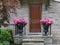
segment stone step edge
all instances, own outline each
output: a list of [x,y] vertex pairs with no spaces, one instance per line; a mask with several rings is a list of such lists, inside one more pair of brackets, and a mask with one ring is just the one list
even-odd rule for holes
[[21,41],[26,42],[44,42],[44,39],[24,39]]
[[45,36],[41,35],[37,36],[38,35],[33,36],[35,35],[28,35],[30,36],[26,36],[26,38],[39,38],[37,39],[46,37],[50,38],[48,37],[52,38],[54,36],[52,35]]
[[44,45],[44,43],[22,43],[22,45]]

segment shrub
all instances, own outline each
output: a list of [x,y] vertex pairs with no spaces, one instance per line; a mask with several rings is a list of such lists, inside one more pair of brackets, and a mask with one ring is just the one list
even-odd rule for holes
[[12,41],[13,39],[13,37],[12,30],[0,30],[0,39],[1,43],[3,41]]

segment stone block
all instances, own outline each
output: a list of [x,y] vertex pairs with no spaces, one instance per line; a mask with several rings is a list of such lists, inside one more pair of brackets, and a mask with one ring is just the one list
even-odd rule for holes
[[44,43],[24,43],[21,45],[44,45]]

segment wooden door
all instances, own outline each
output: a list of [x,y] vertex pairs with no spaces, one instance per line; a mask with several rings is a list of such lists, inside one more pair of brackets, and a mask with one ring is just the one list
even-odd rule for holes
[[41,18],[42,8],[41,4],[37,3],[33,3],[29,5],[30,13],[30,32],[41,32],[41,23],[40,25],[39,21]]

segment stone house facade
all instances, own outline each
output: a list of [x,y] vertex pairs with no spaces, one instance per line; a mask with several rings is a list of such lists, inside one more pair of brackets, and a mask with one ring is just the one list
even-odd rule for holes
[[[60,3],[55,2],[51,2],[49,7],[48,10],[45,10],[45,5],[43,3],[43,5],[40,4],[41,7],[42,5],[41,11],[41,18],[48,18],[54,20],[54,24],[52,26],[52,30],[51,31],[53,36],[54,42],[55,44],[59,44],[58,43],[60,44],[60,23],[59,24],[60,20],[60,8],[59,10],[60,6],[59,7]],[[31,33],[30,30],[31,32],[30,27],[30,22],[31,18],[30,20],[30,14],[29,5],[28,4],[24,4],[19,8],[21,9],[17,9],[18,16],[17,17],[13,15],[15,14],[10,14],[10,22],[9,26],[4,28],[2,25],[2,28],[7,29],[12,29],[13,31],[14,36],[15,34],[15,27],[13,23],[13,19],[16,18],[23,18],[29,21],[28,22],[28,23],[24,29],[24,32],[25,36],[34,35],[42,35],[42,30],[43,30],[41,25],[41,32],[36,31],[38,32],[36,32],[32,31]],[[37,9],[39,7],[38,5]],[[25,1],[24,0],[24,2],[25,2]],[[34,7],[33,6],[33,8],[34,8]],[[35,9],[36,9],[36,8],[35,7]],[[38,13],[38,12],[37,11],[37,13]],[[39,17],[39,19],[40,19],[40,18]]]

